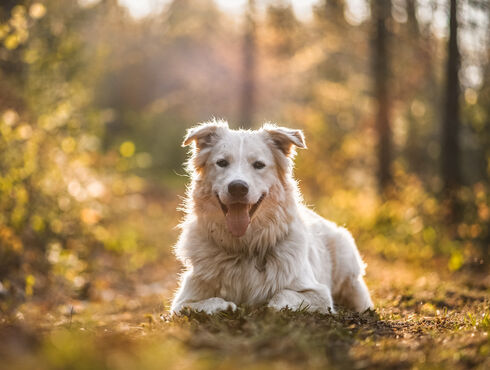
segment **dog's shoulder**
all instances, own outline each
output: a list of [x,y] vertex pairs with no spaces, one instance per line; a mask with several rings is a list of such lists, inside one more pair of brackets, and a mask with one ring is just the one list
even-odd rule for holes
[[327,234],[334,234],[338,232],[341,228],[335,223],[323,217],[317,213],[313,210],[304,205],[300,205],[298,210],[302,221],[307,228],[311,231],[315,233]]

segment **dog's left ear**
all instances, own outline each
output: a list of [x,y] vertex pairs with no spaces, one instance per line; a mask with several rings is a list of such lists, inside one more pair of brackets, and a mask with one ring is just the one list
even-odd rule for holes
[[287,156],[292,156],[295,152],[293,147],[297,147],[303,149],[307,148],[306,146],[303,132],[300,130],[296,130],[277,126],[273,124],[265,124],[262,129],[270,138],[274,146],[276,147]]
[[192,128],[188,129],[186,136],[182,144],[184,147],[189,145],[194,142],[198,150],[200,150],[213,145],[216,143],[218,136],[218,131],[223,128],[228,128],[227,122],[219,120],[220,121],[213,120],[213,121],[202,123]]

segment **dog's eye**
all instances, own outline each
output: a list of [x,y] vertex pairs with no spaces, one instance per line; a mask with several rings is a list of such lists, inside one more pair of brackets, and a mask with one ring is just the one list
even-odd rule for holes
[[265,167],[265,164],[261,161],[256,161],[253,163],[253,167],[256,169],[261,169]]
[[220,167],[224,167],[223,168],[228,166],[229,164],[229,162],[227,160],[223,159],[219,160],[215,163]]

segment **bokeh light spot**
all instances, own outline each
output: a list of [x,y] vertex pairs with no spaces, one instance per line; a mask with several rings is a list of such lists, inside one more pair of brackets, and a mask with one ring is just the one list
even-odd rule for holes
[[119,149],[120,153],[123,157],[129,158],[133,156],[135,152],[135,146],[133,142],[129,141],[126,141],[121,144]]

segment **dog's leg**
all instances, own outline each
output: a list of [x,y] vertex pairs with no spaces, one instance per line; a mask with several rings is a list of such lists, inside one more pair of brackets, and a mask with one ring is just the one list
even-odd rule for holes
[[352,235],[345,228],[337,227],[329,240],[330,248],[334,250],[336,271],[333,277],[334,285],[332,289],[334,293],[335,302],[358,312],[363,312],[369,308],[373,308],[373,306],[368,289],[363,279],[365,265],[362,260]]
[[278,310],[285,308],[295,310],[305,309],[312,312],[331,313],[335,313],[332,298],[329,289],[325,286],[322,285],[317,288],[299,291],[284,289],[280,291],[273,296],[268,304],[268,306]]
[[198,279],[190,272],[186,272],[183,276],[180,287],[173,301],[171,309],[172,314],[178,314],[186,307],[209,314],[230,309],[234,312],[237,307],[235,303],[226,301],[224,299],[217,297],[213,297],[213,293],[209,286]]
[[342,286],[342,289],[339,298],[339,303],[345,306],[358,312],[363,312],[368,309],[372,309],[374,306],[370,296],[370,294],[362,276],[358,276],[357,278],[348,279]]

